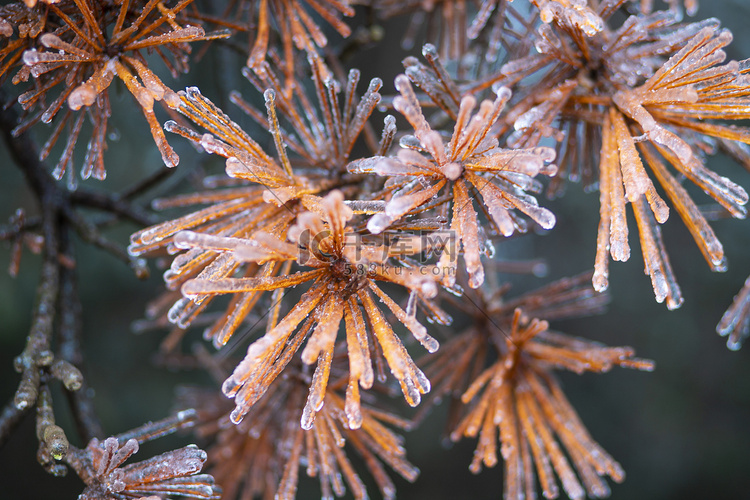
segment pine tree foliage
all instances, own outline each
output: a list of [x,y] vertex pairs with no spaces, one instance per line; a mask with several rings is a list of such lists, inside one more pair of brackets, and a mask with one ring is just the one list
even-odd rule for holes
[[[20,377],[15,394],[0,413],[0,445],[28,412],[35,412],[38,463],[53,476],[73,471],[85,484],[80,500],[263,498],[293,499],[301,487],[301,469],[318,483],[321,497],[397,497],[397,478],[417,482],[420,470],[409,454],[408,432],[423,424],[437,404],[447,405],[446,433],[449,441],[477,440],[469,471],[501,467],[503,499],[606,497],[626,477],[622,466],[594,439],[563,389],[558,372],[605,373],[616,367],[651,372],[656,365],[627,346],[614,347],[557,330],[556,321],[605,314],[610,297],[610,261],[629,261],[635,234],[656,301],[674,310],[685,303],[661,228],[677,213],[712,272],[727,272],[729,260],[711,219],[747,217],[748,191],[713,167],[712,154],[722,152],[750,171],[750,60],[726,61],[732,34],[716,19],[694,20],[696,0],[667,0],[664,11],[648,0],[230,0],[28,0],[0,6],[0,123],[12,162],[23,172],[39,208],[37,213],[20,207],[0,230],[11,248],[10,275],[19,276],[24,248],[41,255],[41,273],[26,346],[13,364]],[[159,267],[164,283],[135,329],[170,329],[157,358],[164,366],[209,374],[216,386],[178,388],[175,415],[108,438],[91,397],[100,381],[86,377],[82,306],[78,296],[76,246],[89,244],[127,263],[140,278]],[[594,269],[513,295],[507,270],[539,270],[536,254],[518,265],[501,259],[511,241],[538,241],[540,234],[576,229],[560,229],[552,198],[568,196],[574,182],[598,194],[598,228],[587,228]],[[118,155],[112,118],[118,93],[134,99],[166,169],[130,187],[89,188],[106,177],[105,154]],[[191,83],[190,66],[202,57],[220,57],[239,52],[244,88],[213,96]],[[392,83],[349,66],[351,59],[383,44],[394,36],[410,54]],[[750,277],[715,328],[734,351],[750,333]],[[144,442],[186,428],[200,441],[137,462],[130,460]],[[174,193],[165,178],[180,162],[181,147],[204,166],[187,175],[193,184]],[[137,224],[127,247],[111,239],[106,228],[125,221]],[[55,419],[67,402],[78,435]],[[185,349],[195,329],[213,346]],[[166,73],[189,83],[184,90],[163,82]],[[163,183],[160,196],[141,196]],[[621,393],[616,400],[626,407],[631,394]],[[544,268],[557,269],[563,263],[551,258]],[[216,159],[224,168],[208,176]]]

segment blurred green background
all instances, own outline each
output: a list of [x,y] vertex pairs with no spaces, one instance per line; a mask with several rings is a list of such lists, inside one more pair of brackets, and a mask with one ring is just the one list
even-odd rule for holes
[[[731,353],[713,329],[750,272],[750,222],[725,219],[712,224],[724,245],[729,261],[728,273],[711,273],[678,217],[673,215],[662,229],[686,301],[681,309],[671,312],[654,302],[650,282],[645,275],[634,233],[630,235],[635,254],[628,263],[611,263],[611,305],[607,315],[552,324],[556,329],[613,345],[635,346],[638,355],[656,360],[657,370],[651,374],[618,369],[603,375],[561,375],[564,389],[592,435],[627,471],[627,480],[613,487],[612,499],[745,498],[750,485],[747,455],[750,445],[750,346]],[[123,263],[76,241],[81,294],[84,311],[85,370],[107,433],[114,434],[168,415],[175,385],[203,380],[201,376],[154,367],[151,360],[164,333],[132,334],[131,323],[142,317],[146,302],[160,291],[161,273],[152,266],[152,278],[141,283]],[[502,465],[474,476],[467,470],[476,442],[467,439],[448,449],[441,446],[442,409],[438,408],[420,429],[407,435],[408,458],[423,471],[415,485],[395,477],[400,499],[481,499],[502,497]],[[585,194],[573,184],[563,199],[539,201],[557,214],[557,226],[547,234],[497,245],[499,256],[513,259],[547,257],[551,271],[545,278],[507,277],[518,283],[514,293],[538,287],[553,279],[589,270],[593,265],[598,211],[598,193]],[[139,111],[124,87],[113,86],[113,122],[120,140],[111,141],[106,158],[108,177],[103,183],[87,182],[90,187],[118,190],[159,169],[161,162]],[[12,359],[22,351],[30,320],[41,259],[25,252],[18,279],[0,271],[0,403],[11,399],[20,378],[12,369]],[[83,486],[74,475],[61,480],[47,476],[35,462],[34,418],[29,417],[0,454],[0,497],[10,499],[75,498]],[[195,84],[264,142],[267,134],[240,117],[241,113],[225,100],[229,90],[236,89],[259,102],[256,90],[238,73],[243,58],[224,52],[195,64],[193,73],[176,82],[166,77],[164,81],[175,89]],[[741,0],[703,1],[696,18],[717,17],[736,35],[728,56],[738,60],[750,56],[750,6]],[[399,32],[387,31],[383,46],[364,49],[349,65],[362,68],[364,81],[373,76],[382,76],[388,94],[404,54],[398,46]],[[1,149],[0,219],[5,220],[20,206],[32,215],[37,210],[18,170]],[[221,162],[198,153],[182,139],[170,137],[183,162],[159,194],[187,189],[197,171],[220,172]],[[708,165],[746,188],[750,188],[750,174],[732,162],[717,156]],[[73,443],[83,447],[70,424],[61,393],[54,393],[59,420]],[[138,452],[141,459],[189,439],[175,436]],[[302,478],[299,498],[314,498],[320,494],[316,483]],[[123,244],[137,227],[125,224],[107,235]],[[8,247],[0,244],[0,267],[8,263]],[[710,201],[705,197],[697,197],[699,204]]]

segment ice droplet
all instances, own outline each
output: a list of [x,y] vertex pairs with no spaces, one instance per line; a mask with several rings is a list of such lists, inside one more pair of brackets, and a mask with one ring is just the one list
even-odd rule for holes
[[368,222],[367,225],[367,229],[373,234],[379,234],[383,232],[394,221],[387,215],[382,213],[374,215]]
[[13,28],[11,24],[9,22],[4,19],[0,18],[0,36],[9,37],[13,35]]
[[426,298],[431,299],[437,297],[438,289],[436,283],[430,279],[424,279],[420,285],[420,291]]
[[733,351],[737,351],[741,348],[742,344],[741,340],[730,337],[727,341],[726,345],[729,350]]
[[311,403],[309,398],[303,410],[300,422],[301,426],[304,430],[308,430],[312,429],[316,414],[313,410]]
[[245,414],[240,407],[235,407],[230,414],[230,421],[236,425],[242,422],[243,419]]
[[530,127],[543,119],[545,115],[545,109],[541,106],[535,106],[530,109],[517,118],[514,123],[513,126],[516,131],[522,130]]
[[414,407],[418,406],[421,401],[421,395],[419,391],[412,380],[408,377],[401,380],[402,390],[407,397],[407,401],[410,406]]
[[480,288],[484,282],[485,276],[483,267],[481,265],[470,274],[469,279],[469,286],[474,289]]
[[421,370],[415,367],[415,373],[417,380],[422,388],[424,393],[428,393],[431,389],[431,385],[429,380]]
[[173,109],[177,109],[180,105],[182,101],[181,100],[178,94],[168,89],[164,93],[163,99],[167,106]]
[[592,284],[594,289],[598,292],[603,292],[607,290],[608,286],[608,279],[606,275],[602,273],[595,272],[592,279]]
[[499,86],[493,85],[493,90],[500,101],[506,102],[510,99],[512,95],[512,91],[508,87],[504,86]]
[[629,260],[630,254],[630,248],[628,244],[626,238],[625,240],[618,238],[616,239],[610,239],[610,253],[613,260],[623,262]]
[[556,217],[552,212],[545,208],[540,208],[540,210],[535,214],[534,219],[542,228],[548,230],[554,227],[556,223]]
[[347,399],[345,406],[345,413],[347,417],[347,421],[350,429],[354,430],[360,428],[362,424],[363,418],[360,409],[359,405],[355,404],[354,402]]
[[245,164],[235,157],[229,157],[226,161],[226,174],[230,177],[241,178],[249,172],[250,170]]
[[25,65],[30,66],[37,65],[40,61],[39,54],[36,49],[31,49],[24,52],[22,58]]

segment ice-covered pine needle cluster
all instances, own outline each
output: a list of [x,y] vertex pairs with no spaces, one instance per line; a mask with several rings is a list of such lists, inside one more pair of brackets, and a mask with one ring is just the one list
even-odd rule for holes
[[[619,483],[625,476],[620,466],[588,434],[551,371],[604,372],[616,365],[650,371],[654,363],[636,358],[631,347],[611,348],[551,331],[548,320],[600,312],[607,297],[609,259],[624,261],[630,257],[626,208],[632,206],[646,268],[657,300],[674,309],[683,303],[659,230],[674,208],[686,224],[713,270],[725,270],[726,260],[717,237],[679,179],[688,178],[735,217],[744,218],[747,195],[741,187],[707,169],[705,151],[721,147],[746,160],[744,129],[721,122],[745,118],[747,87],[743,63],[725,63],[722,49],[732,37],[713,20],[684,23],[677,2],[667,11],[655,11],[645,2],[636,13],[625,0],[600,2],[532,2],[531,18],[507,4],[505,12],[536,38],[525,45],[518,36],[505,52],[478,42],[499,33],[484,31],[489,19],[503,14],[484,4],[473,21],[471,57],[456,56],[451,31],[439,31],[442,38],[422,49],[426,64],[411,56],[404,60],[405,73],[395,78],[395,95],[382,100],[383,84],[376,78],[360,98],[356,92],[360,72],[351,71],[345,83],[313,52],[295,62],[296,71],[312,75],[310,80],[298,79],[283,59],[255,62],[242,72],[265,97],[265,114],[235,91],[230,100],[271,132],[272,155],[194,87],[180,93],[178,109],[197,129],[169,121],[165,128],[224,158],[230,182],[222,188],[213,177],[207,191],[158,201],[160,208],[203,204],[207,207],[134,234],[130,250],[133,255],[177,254],[164,279],[179,297],[167,316],[184,330],[199,321],[215,299],[226,294],[231,301],[209,320],[204,336],[220,348],[247,323],[264,325],[264,332],[253,333],[243,360],[223,372],[223,391],[235,405],[203,409],[208,427],[213,418],[233,421],[278,480],[279,485],[231,479],[231,491],[276,491],[282,499],[294,496],[302,441],[313,464],[325,438],[315,430],[323,418],[346,428],[335,446],[369,441],[363,401],[378,384],[394,380],[409,405],[455,393],[462,404],[450,438],[475,437],[479,440],[472,471],[498,463],[498,443],[505,466],[506,498],[533,497],[537,479],[546,497],[560,495],[556,477],[571,498],[608,496],[607,476]],[[536,199],[546,186],[549,194],[564,195],[565,180],[600,189],[600,216],[594,272],[507,301],[494,273],[487,284],[485,265],[505,238],[536,230],[554,230],[556,216]],[[267,406],[290,377],[307,392],[283,413],[289,430],[264,428],[288,443],[274,454],[258,441]],[[456,303],[478,292],[487,319],[474,315],[475,328],[447,337],[442,348],[420,317],[444,325],[452,323],[441,302]],[[369,122],[380,103],[402,115],[410,129],[398,133],[394,116],[385,116],[379,139]],[[359,481],[337,452],[336,463],[356,497],[364,496]],[[424,373],[407,349],[413,338],[430,352]],[[343,492],[322,468],[307,471],[320,477],[323,494]],[[378,480],[382,494],[389,498],[393,491]],[[383,6],[383,16],[399,15],[393,8]],[[415,2],[397,12],[419,11]],[[215,470],[228,474],[225,464],[216,463]],[[393,467],[411,480],[414,473]],[[627,8],[630,16],[613,15]]]
[[[537,482],[545,497],[607,497],[607,477],[618,483],[625,477],[621,466],[591,437],[557,381],[555,370],[603,373],[616,366],[652,371],[654,362],[638,358],[631,347],[610,347],[553,330],[553,320],[603,313],[608,297],[610,260],[629,261],[634,229],[656,300],[673,310],[684,302],[660,228],[677,213],[713,271],[727,270],[727,255],[698,203],[706,194],[728,217],[746,218],[746,189],[710,169],[710,154],[720,151],[750,166],[750,134],[740,121],[750,118],[750,62],[725,60],[731,34],[715,19],[692,21],[697,2],[672,0],[660,11],[648,0],[374,1],[325,0],[216,2],[209,10],[194,0],[53,0],[19,2],[0,7],[0,77],[15,85],[23,115],[13,133],[18,136],[48,123],[39,159],[61,154],[52,175],[72,187],[77,163],[84,178],[104,179],[113,83],[119,80],[141,109],[165,166],[175,167],[179,160],[164,132],[186,139],[202,152],[222,158],[223,172],[203,178],[201,190],[152,200],[152,209],[182,211],[180,216],[135,231],[127,248],[130,258],[153,257],[164,263],[165,292],[150,305],[143,325],[174,326],[159,354],[207,369],[221,388],[209,394],[200,389],[182,389],[179,405],[196,408],[197,433],[209,441],[208,454],[191,446],[125,466],[144,438],[123,436],[93,441],[83,450],[72,448],[68,462],[87,484],[82,498],[217,497],[212,477],[199,473],[205,461],[228,498],[294,498],[301,468],[319,480],[322,497],[368,495],[358,469],[370,474],[385,499],[397,492],[386,468],[413,482],[419,469],[407,460],[404,438],[391,429],[413,429],[442,398],[451,401],[449,439],[477,438],[471,471],[503,463],[505,499],[536,498]],[[497,271],[506,241],[557,229],[555,215],[541,195],[562,196],[577,182],[599,196],[593,270],[510,298],[507,277]],[[175,77],[188,70],[194,41],[207,53],[220,44],[244,51],[242,74],[257,92],[230,92],[231,109],[222,109],[196,86],[173,92],[152,68],[163,66]],[[380,43],[384,29],[411,51],[393,85],[376,77],[363,85],[359,69],[346,69],[349,54]],[[747,282],[716,329],[735,350],[748,334],[750,294]],[[59,437],[50,409],[40,403],[50,435],[40,454],[51,471],[66,441]],[[181,339],[197,328],[219,353],[180,354]],[[247,132],[232,116],[238,109],[268,133]],[[410,17],[405,33],[396,33],[391,18]],[[418,408],[416,416],[388,403],[392,399]],[[172,118],[162,123],[154,109],[161,102]],[[88,143],[81,160],[76,153],[80,141]]]
[[[115,77],[122,82],[141,108],[165,165],[172,167],[178,164],[179,158],[167,142],[161,125],[154,112],[155,102],[162,102],[168,106],[175,105],[176,95],[150,68],[147,54],[157,52],[175,79],[189,69],[190,43],[229,36],[227,31],[208,33],[185,12],[192,0],[168,8],[160,2],[105,2],[85,0],[75,2],[47,2],[25,9],[13,4],[0,8],[0,18],[18,22],[18,38],[14,40],[12,28],[7,31],[8,44],[1,52],[12,62],[20,58],[23,64],[12,78],[15,85],[34,79],[32,87],[18,97],[18,102],[28,114],[14,130],[14,134],[19,134],[40,122],[55,125],[40,151],[40,160],[46,160],[60,138],[67,133],[67,139],[53,173],[55,179],[61,179],[67,172],[70,187],[76,184],[74,168],[76,145],[84,142],[81,135],[87,120],[91,130],[81,171],[82,178],[105,179],[104,154],[111,131],[108,125],[111,112],[109,89]],[[4,64],[0,70],[0,79],[12,71],[13,64]]]
[[[359,457],[384,498],[394,498],[396,486],[386,470],[385,465],[410,482],[417,480],[419,470],[406,459],[405,439],[390,428],[409,429],[410,422],[389,411],[367,405],[361,406],[361,426],[356,429],[349,426],[342,390],[345,384],[338,383],[326,389],[323,406],[308,431],[298,424],[307,400],[309,374],[299,359],[294,359],[286,369],[284,377],[277,378],[270,386],[266,394],[237,425],[228,424],[228,415],[232,408],[232,403],[217,391],[193,387],[182,388],[178,394],[178,405],[197,409],[199,423],[195,434],[214,443],[207,451],[209,457],[222,457],[209,463],[216,482],[224,486],[224,495],[228,498],[276,497],[281,498],[295,498],[300,467],[307,475],[319,478],[321,497],[343,496],[347,487],[355,498],[368,498],[365,483],[359,476],[360,465],[347,457],[350,453]],[[346,357],[337,355],[332,361],[331,372],[336,380],[341,380],[348,370]]]
[[[600,218],[593,284],[600,291],[609,287],[609,260],[627,261],[631,254],[627,216],[628,204],[633,208],[646,272],[651,279],[656,299],[674,310],[683,300],[659,227],[668,220],[672,206],[686,226],[713,271],[726,270],[726,261],[722,245],[680,179],[686,177],[734,217],[745,218],[748,195],[743,188],[706,167],[705,151],[724,149],[746,162],[748,155],[741,143],[748,140],[747,129],[723,122],[748,118],[748,84],[744,61],[725,62],[724,48],[731,40],[731,34],[714,19],[684,24],[678,11],[659,11],[648,14],[632,15],[616,26],[605,25],[595,36],[582,36],[578,29],[565,22],[540,26],[534,52],[503,64],[495,84],[509,80],[520,86],[533,77],[535,93],[509,106],[507,125],[508,143],[516,147],[533,147],[548,137],[558,141],[559,177],[550,184],[551,194],[561,194],[564,180],[583,180],[588,186],[600,188]],[[606,21],[613,20],[620,2],[600,2],[597,12]]]

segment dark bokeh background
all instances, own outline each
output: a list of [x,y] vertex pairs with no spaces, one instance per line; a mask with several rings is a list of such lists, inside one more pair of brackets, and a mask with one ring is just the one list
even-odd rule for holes
[[[747,221],[723,220],[712,224],[726,249],[730,265],[728,273],[712,274],[675,213],[663,228],[675,272],[685,295],[685,306],[673,312],[654,302],[649,278],[644,276],[634,230],[630,240],[635,253],[629,262],[611,264],[612,305],[605,316],[556,323],[557,329],[614,345],[632,345],[641,356],[656,360],[658,370],[649,374],[616,369],[605,375],[560,375],[566,392],[595,439],[622,464],[628,475],[623,485],[613,485],[612,499],[745,498],[749,487],[747,453],[750,448],[750,347],[731,353],[713,329],[750,272],[750,227]],[[163,333],[132,334],[131,323],[142,316],[146,301],[159,291],[161,276],[155,269],[149,281],[138,282],[121,262],[76,242],[84,316],[85,370],[107,433],[117,433],[168,414],[175,385],[200,380],[199,376],[152,367],[151,360]],[[396,478],[400,498],[500,498],[502,494],[502,466],[473,475],[467,470],[476,442],[467,439],[447,450],[441,446],[442,410],[438,409],[419,430],[407,435],[409,457],[423,472],[414,486]],[[557,226],[547,234],[497,246],[499,254],[506,258],[548,257],[551,270],[546,278],[513,278],[519,291],[531,289],[552,279],[589,270],[593,264],[598,213],[598,194],[583,194],[578,186],[571,186],[563,200],[544,201],[558,216]],[[11,361],[23,348],[39,272],[39,257],[26,253],[17,280],[0,271],[0,402],[11,398],[19,380]],[[109,144],[107,181],[94,186],[115,190],[159,169],[161,163],[141,116],[124,87],[115,85],[113,120],[121,138]],[[82,488],[76,476],[60,479],[48,477],[35,462],[36,441],[31,417],[0,453],[0,497],[10,499],[75,498]],[[257,94],[239,73],[241,59],[225,53],[201,61],[193,74],[173,84],[173,89],[195,84],[237,118],[240,114],[221,97],[236,88],[249,97]],[[742,0],[703,1],[697,18],[716,16],[736,35],[728,56],[739,60],[750,55],[750,7]],[[396,33],[387,32],[384,48],[365,49],[352,64],[363,69],[363,77],[381,76],[389,93],[402,56]],[[36,209],[20,173],[1,153],[2,186],[0,219],[6,220],[18,206],[33,214]],[[185,188],[199,169],[219,171],[220,164],[176,138],[169,139],[183,158],[177,173],[167,182],[167,192]],[[750,173],[718,156],[709,166],[749,189]],[[55,394],[58,417],[74,445],[83,445],[73,431],[60,393]],[[142,448],[141,459],[188,439],[177,437]],[[302,479],[300,498],[319,496],[316,483]],[[124,244],[135,226],[124,226],[108,235]],[[8,263],[8,248],[0,245],[0,266]],[[708,203],[708,198],[698,195],[698,203]]]

